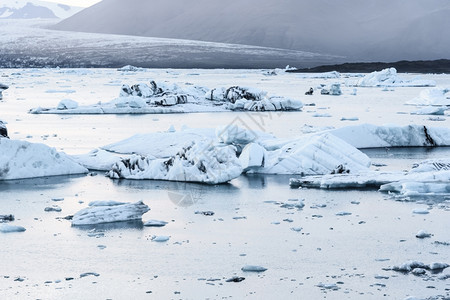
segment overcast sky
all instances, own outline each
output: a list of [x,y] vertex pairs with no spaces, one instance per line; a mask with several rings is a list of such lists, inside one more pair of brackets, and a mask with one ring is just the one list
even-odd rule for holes
[[101,1],[102,0],[45,0],[43,1],[53,2],[70,5],[72,6],[87,7],[92,5]]

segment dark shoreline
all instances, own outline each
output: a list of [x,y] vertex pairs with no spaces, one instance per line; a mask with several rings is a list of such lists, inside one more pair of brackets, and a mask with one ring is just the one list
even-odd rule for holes
[[441,60],[423,61],[401,61],[389,63],[381,62],[359,63],[348,63],[333,65],[324,65],[311,68],[307,68],[287,71],[287,72],[298,73],[315,73],[335,71],[343,73],[368,73],[381,70],[387,68],[392,67],[396,68],[398,72],[405,73],[450,73],[450,60],[446,59],[439,59]]

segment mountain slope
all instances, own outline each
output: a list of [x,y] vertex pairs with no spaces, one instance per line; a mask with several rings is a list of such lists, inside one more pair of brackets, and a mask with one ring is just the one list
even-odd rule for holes
[[[449,15],[450,0],[344,0],[340,1],[330,0],[153,0],[105,0],[54,26],[57,29],[64,30],[94,32],[196,40],[243,44],[344,55],[358,60],[403,59],[417,59],[450,58],[450,36],[442,36],[448,22],[442,23],[441,16]],[[424,49],[417,53],[412,45]],[[418,40],[417,33],[426,33]]]
[[117,35],[67,32],[45,29],[55,24],[54,20],[9,20],[0,20],[0,68],[23,67],[121,67],[129,64],[141,67],[156,68],[268,68],[283,67],[289,64],[298,67],[308,67],[341,61],[339,57],[328,56],[300,51],[206,42]]
[[32,19],[36,18],[47,19],[58,18],[62,19],[67,18],[82,10],[82,8],[78,7],[61,4],[50,2],[35,0],[1,0],[0,5],[0,19]]

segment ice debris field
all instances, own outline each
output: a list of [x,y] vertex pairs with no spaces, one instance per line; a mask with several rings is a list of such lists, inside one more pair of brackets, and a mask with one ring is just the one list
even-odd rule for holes
[[[400,299],[444,299],[450,295],[449,272],[450,150],[450,125],[448,119],[450,104],[450,76],[443,74],[399,74],[392,68],[365,74],[341,74],[337,72],[308,74],[288,73],[283,70],[204,70],[144,69],[128,66],[120,69],[2,69],[0,75],[0,189],[2,196],[0,214],[0,234],[8,246],[4,251],[5,262],[0,273],[0,292],[8,297],[40,298],[51,293],[56,297],[70,296],[75,298],[144,297],[149,294],[162,298],[233,297],[272,298],[276,295],[294,299],[306,294],[308,298],[377,299],[384,297]],[[132,292],[119,289],[124,282],[133,287]],[[100,294],[93,285],[105,291]]]

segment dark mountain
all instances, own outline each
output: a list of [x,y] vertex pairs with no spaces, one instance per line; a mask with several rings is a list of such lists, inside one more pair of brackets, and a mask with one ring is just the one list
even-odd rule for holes
[[313,0],[127,0],[105,0],[59,23],[55,28],[61,30],[93,32],[184,39],[252,45],[332,54],[346,56],[348,61],[390,61],[407,59],[412,60],[450,58],[450,36],[446,32],[450,25],[450,1],[445,0]]

